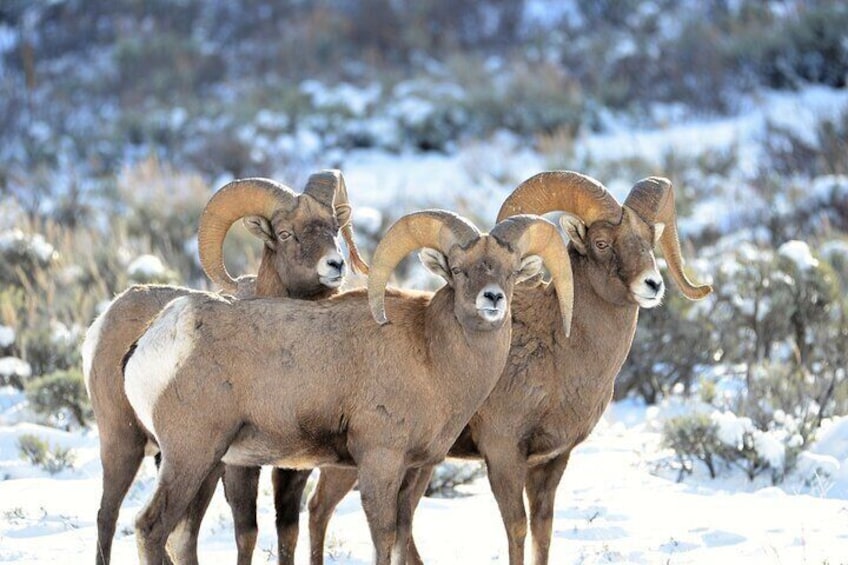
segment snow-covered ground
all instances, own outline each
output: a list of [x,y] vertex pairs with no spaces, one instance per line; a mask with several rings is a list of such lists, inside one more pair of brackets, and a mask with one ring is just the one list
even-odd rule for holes
[[[658,431],[663,411],[622,402],[611,407],[591,437],[575,451],[558,493],[551,563],[780,563],[848,563],[848,419],[830,422],[799,472],[777,487],[728,472],[712,481],[702,469],[678,484],[667,453],[660,448]],[[360,233],[377,234],[387,213],[398,215],[423,206],[441,205],[475,217],[488,229],[505,195],[503,188],[548,167],[576,168],[589,157],[598,162],[636,155],[661,168],[661,157],[668,149],[693,153],[735,144],[742,165],[755,162],[766,123],[783,123],[785,117],[798,132],[811,129],[814,119],[831,116],[848,108],[848,90],[809,89],[798,96],[763,95],[758,104],[734,119],[672,123],[660,131],[610,128],[607,133],[575,140],[575,163],[551,163],[506,133],[448,155],[362,151],[344,155],[342,161]],[[65,432],[33,424],[21,394],[0,392],[0,562],[30,563],[93,562],[101,476],[96,430]],[[507,562],[505,536],[497,507],[484,478],[466,488],[468,496],[454,499],[424,499],[416,515],[415,535],[426,563],[468,563]],[[331,524],[326,551],[329,563],[370,563],[373,550],[356,491],[341,504]],[[233,562],[235,553],[229,508],[218,491],[204,522],[199,550],[205,563]],[[152,491],[156,476],[151,461],[147,461],[123,505],[113,552],[115,563],[136,562],[132,521]],[[18,437],[36,433],[52,445],[73,449],[75,468],[52,476],[19,459]],[[275,542],[268,476],[263,476],[260,510],[260,540],[253,562],[275,562]],[[697,222],[722,226],[730,210],[724,205],[708,207]],[[619,198],[630,188],[624,179],[602,179]],[[302,531],[297,562],[308,562],[306,531]],[[0,340],[9,340],[9,329],[0,325]],[[752,206],[748,193],[734,199]]]
[[[825,478],[806,486],[790,478],[780,487],[753,485],[734,473],[713,481],[697,474],[683,483],[674,482],[672,473],[662,470],[666,455],[659,447],[654,411],[626,401],[612,406],[591,437],[575,451],[557,496],[551,563],[737,563],[756,564],[845,563],[848,558],[848,498],[848,476]],[[0,427],[0,475],[12,477],[0,482],[0,562],[43,564],[60,562],[77,563],[93,561],[96,536],[96,515],[101,487],[96,432],[70,434],[28,424]],[[424,499],[416,515],[414,531],[425,562],[436,564],[507,562],[505,537],[497,507],[484,477],[464,489],[468,496],[451,499]],[[341,503],[331,523],[325,553],[329,563],[362,564],[371,562],[372,546],[356,490]],[[200,543],[200,556],[205,563],[235,562],[235,547],[229,511],[220,488],[204,521]],[[151,459],[147,461],[122,508],[113,553],[116,564],[136,561],[133,520],[152,491],[156,479]],[[51,477],[18,459],[16,437],[26,433],[42,434],[51,443],[75,448],[76,468]],[[260,537],[253,563],[275,562],[275,541],[269,477],[263,473],[260,501]],[[844,439],[847,422],[839,422],[841,441],[828,440],[829,456],[848,466],[848,443]],[[306,527],[302,528],[296,561],[308,562]]]

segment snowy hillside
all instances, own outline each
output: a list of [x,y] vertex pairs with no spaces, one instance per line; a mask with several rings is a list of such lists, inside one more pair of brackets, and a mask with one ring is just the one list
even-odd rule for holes
[[[648,408],[629,400],[613,405],[590,439],[576,451],[558,493],[553,552],[553,563],[710,563],[723,562],[770,563],[842,563],[848,551],[848,420],[841,418],[827,422],[797,469],[778,487],[763,477],[751,483],[741,471],[725,471],[719,479],[711,479],[702,467],[680,484],[672,455],[659,444],[663,419],[688,408],[676,401]],[[92,557],[100,482],[96,429],[68,433],[27,423],[22,395],[5,388],[0,419],[0,472],[7,480],[1,482],[0,560],[22,563],[78,562]],[[485,170],[478,161],[485,154],[503,175],[520,178],[544,167],[542,156],[516,146],[515,140],[505,135],[489,143],[447,156],[390,155],[377,151],[361,151],[348,156],[346,172],[354,206],[363,212],[365,233],[379,228],[380,210],[390,206],[398,213],[447,201],[491,219],[505,194],[495,181],[476,177]],[[506,562],[505,538],[496,505],[484,478],[462,489],[467,496],[450,499],[425,499],[416,517],[416,535],[428,563],[469,563]],[[848,93],[829,90],[806,91],[789,107],[785,96],[775,96],[774,106],[764,106],[731,122],[680,124],[658,134],[629,130],[585,139],[576,149],[609,160],[617,152],[644,150],[639,157],[655,159],[658,146],[681,144],[687,149],[698,152],[698,143],[718,143],[715,132],[731,132],[741,151],[757,137],[766,113],[826,113],[848,105]],[[331,525],[327,553],[337,563],[369,563],[372,549],[356,491],[342,503]],[[214,562],[233,560],[235,554],[229,510],[219,491],[206,518],[201,539],[201,557]],[[114,553],[120,563],[134,560],[133,519],[153,489],[155,473],[149,460],[123,506]],[[73,449],[74,468],[52,476],[19,459],[18,436],[35,433],[54,445]],[[254,562],[272,561],[275,543],[268,477],[263,475],[259,548]],[[719,222],[735,213],[732,205],[713,209],[698,224]],[[305,560],[308,540],[302,531],[299,559]],[[410,284],[433,284],[423,274]]]
[[[311,172],[339,167],[346,177],[358,244],[368,256],[393,220],[420,207],[448,207],[488,229],[504,199],[519,182],[542,170],[571,169],[596,177],[621,201],[638,179],[659,174],[673,181],[686,269],[716,289],[707,300],[690,304],[671,283],[663,305],[641,313],[631,352],[616,382],[615,399],[590,438],[574,452],[558,492],[551,563],[848,564],[848,41],[848,4],[834,0],[696,1],[421,0],[414,11],[398,0],[314,3],[295,0],[245,2],[36,0],[0,2],[0,275],[0,563],[92,563],[101,484],[98,433],[82,380],[79,347],[85,329],[114,295],[135,283],[168,283],[209,288],[197,258],[196,222],[210,194],[236,177],[268,176],[299,190]],[[498,510],[485,477],[459,486],[454,498],[424,498],[415,518],[415,535],[426,563],[507,563],[506,539]],[[373,549],[356,491],[343,501],[330,525],[326,554],[329,563],[370,564]],[[148,459],[122,506],[113,553],[115,564],[136,562],[133,520],[154,489],[156,471]],[[199,553],[203,562],[234,562],[233,522],[219,488],[203,524]],[[255,272],[262,245],[239,226],[229,233],[224,254],[233,273]],[[270,478],[264,473],[260,489],[260,536],[254,563],[276,562]],[[412,258],[398,267],[396,284],[430,290],[441,283]],[[302,527],[297,562],[307,562],[308,538]]]

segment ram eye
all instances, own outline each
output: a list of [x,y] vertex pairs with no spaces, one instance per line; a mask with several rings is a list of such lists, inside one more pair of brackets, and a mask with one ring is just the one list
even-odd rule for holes
[[281,240],[285,240],[289,239],[292,235],[293,234],[289,231],[285,230],[280,230],[277,235]]
[[604,250],[608,248],[609,247],[609,243],[603,240],[599,240],[595,242],[595,244],[596,248],[600,250]]
[[458,275],[462,272],[460,268],[456,267],[452,267],[454,268],[451,268],[451,273],[454,275]]

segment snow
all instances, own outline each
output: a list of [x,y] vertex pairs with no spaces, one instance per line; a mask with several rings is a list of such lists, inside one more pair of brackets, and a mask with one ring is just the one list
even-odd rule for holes
[[768,462],[773,469],[783,469],[785,462],[786,452],[784,444],[778,436],[779,434],[775,432],[765,432],[757,430],[753,432],[753,438],[754,448],[758,454],[763,460]]
[[753,432],[754,428],[750,419],[746,417],[739,417],[733,413],[728,411],[722,412],[715,411],[711,416],[712,421],[717,425],[717,436],[721,442],[731,447],[740,448],[744,447],[744,441],[745,435]]
[[10,250],[32,254],[36,259],[43,263],[47,263],[56,256],[55,248],[45,240],[44,236],[40,234],[25,234],[22,230],[15,228],[0,233],[0,252],[6,252]]
[[802,241],[792,240],[781,245],[778,249],[778,254],[791,260],[797,267],[801,271],[806,271],[815,268],[819,265],[819,261],[814,258],[808,244]]
[[32,370],[29,364],[25,361],[16,357],[8,356],[0,358],[0,375],[8,377],[11,376],[16,376],[23,380],[28,378],[32,375]]
[[15,339],[15,330],[11,327],[0,324],[0,348],[4,348],[8,347],[14,343]]
[[149,254],[145,254],[134,259],[127,267],[127,273],[130,278],[148,280],[164,276],[167,270],[159,257]]
[[368,107],[378,102],[382,91],[378,84],[372,84],[362,89],[350,84],[342,83],[330,88],[315,80],[306,80],[301,83],[299,88],[301,92],[310,96],[313,104],[317,107],[341,107],[347,109],[353,116],[363,116]]
[[353,221],[356,231],[375,236],[379,235],[383,222],[383,216],[381,212],[375,208],[365,206],[355,208],[353,212]]
[[[848,459],[848,418],[829,423],[818,443],[816,456],[804,458],[804,471],[819,470],[808,483],[788,479],[783,488],[745,483],[733,475],[714,480],[700,479],[677,483],[653,471],[663,452],[650,420],[650,411],[634,401],[613,404],[588,440],[575,450],[558,492],[554,518],[551,563],[794,563],[837,563],[848,554],[848,538],[845,534],[848,509]],[[96,431],[70,433],[31,424],[0,427],[0,478],[0,531],[0,560],[22,563],[85,562],[93,559],[101,479]],[[414,531],[425,562],[437,564],[508,562],[500,513],[484,477],[463,488],[464,497],[445,499],[425,498],[416,513]],[[357,565],[371,562],[373,548],[356,490],[343,499],[330,524],[325,552],[331,562]],[[121,508],[113,554],[115,562],[136,562],[133,521],[155,486],[155,470],[149,457]],[[203,562],[234,562],[235,548],[229,511],[219,486],[201,529],[200,557]],[[39,435],[51,445],[73,448],[76,464],[53,477],[17,458],[17,440],[23,434]],[[273,560],[275,541],[269,474],[264,470],[260,486],[259,539],[254,561]],[[303,512],[296,562],[308,562],[306,516]]]
[[768,125],[784,127],[803,138],[812,135],[819,120],[834,119],[848,108],[848,91],[823,87],[808,87],[796,93],[773,92],[760,94],[739,104],[745,109],[740,115],[723,118],[671,122],[662,127],[653,124],[647,129],[632,128],[625,119],[614,119],[607,124],[611,131],[588,136],[578,141],[575,148],[578,161],[593,158],[600,161],[607,161],[640,158],[658,166],[663,162],[663,157],[668,154],[698,156],[710,151],[725,151],[732,147],[736,152],[740,171],[753,178],[762,162],[760,140],[765,139]]

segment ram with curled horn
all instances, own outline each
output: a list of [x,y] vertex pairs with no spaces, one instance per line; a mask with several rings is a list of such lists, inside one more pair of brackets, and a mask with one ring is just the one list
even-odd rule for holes
[[[310,176],[303,194],[298,194],[286,186],[269,179],[255,178],[232,181],[214,194],[201,214],[198,240],[201,265],[213,282],[239,297],[278,296],[305,299],[323,298],[338,293],[345,273],[345,262],[339,250],[338,232],[345,238],[354,268],[362,272],[368,272],[353,240],[350,205],[343,176],[338,170],[326,170]],[[82,349],[85,380],[99,429],[103,480],[103,491],[97,519],[98,528],[97,563],[108,563],[119,509],[146,452],[156,453],[158,449],[149,432],[135,417],[123,389],[122,360],[127,351],[157,314],[173,299],[199,292],[183,287],[152,285],[132,286],[114,299],[88,330]],[[242,217],[250,232],[263,240],[263,253],[257,276],[244,276],[234,280],[224,267],[222,247],[229,228]],[[209,478],[169,546],[179,561],[196,562],[196,537],[202,515],[217,482],[219,470]],[[242,502],[252,495],[248,492],[231,496],[235,513],[241,515]],[[278,472],[295,482],[304,474]],[[287,529],[291,530],[291,520],[284,519]]]
[[[509,357],[499,382],[450,450],[449,456],[486,460],[490,484],[498,503],[506,529],[510,565],[523,564],[527,519],[523,496],[528,499],[534,564],[541,565],[548,563],[555,493],[572,451],[589,435],[612,397],[614,380],[629,353],[640,309],[660,305],[665,289],[652,249],[659,243],[677,288],[693,301],[706,297],[713,290],[707,285],[696,285],[685,275],[678,237],[672,185],[668,179],[653,177],[637,182],[622,206],[598,180],[572,171],[553,171],[537,174],[518,186],[503,204],[498,219],[502,221],[512,214],[563,212],[560,223],[570,239],[569,250],[574,278],[574,313],[572,334],[567,340],[554,310],[557,294],[550,285],[517,287],[513,301],[513,336]],[[323,471],[309,504],[312,565],[322,564],[324,534],[333,508],[355,483],[356,476],[345,469],[328,469]],[[408,563],[422,562],[413,545]],[[423,493],[426,479],[412,492]]]
[[[422,471],[442,459],[469,419],[493,388],[507,359],[512,331],[510,306],[514,286],[546,265],[551,273],[560,335],[569,331],[573,298],[571,270],[566,246],[555,226],[541,217],[524,215],[508,218],[483,235],[465,218],[434,209],[404,216],[389,229],[374,253],[367,289],[352,290],[321,301],[277,299],[232,300],[214,295],[191,295],[174,300],[158,316],[126,357],[125,392],[140,422],[153,434],[162,452],[161,476],[154,494],[135,524],[141,560],[158,563],[164,556],[164,542],[191,501],[191,495],[219,463],[253,466],[267,464],[303,469],[329,465],[355,467],[379,565],[405,562],[414,499],[408,491],[419,484]],[[401,259],[419,248],[425,265],[448,283],[434,293],[386,290],[387,280]]]

